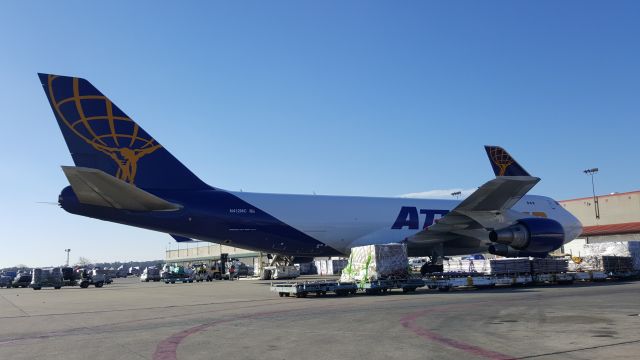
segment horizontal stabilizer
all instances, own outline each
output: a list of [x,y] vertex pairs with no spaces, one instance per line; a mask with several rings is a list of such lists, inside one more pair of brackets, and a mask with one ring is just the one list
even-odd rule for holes
[[125,210],[140,211],[168,211],[180,209],[180,206],[169,202],[134,186],[126,182],[97,169],[80,167],[63,166],[62,168],[80,203],[90,205],[108,207]]
[[186,243],[199,242],[199,241],[189,238],[178,235],[172,234],[170,234],[174,239],[177,242],[182,243]]

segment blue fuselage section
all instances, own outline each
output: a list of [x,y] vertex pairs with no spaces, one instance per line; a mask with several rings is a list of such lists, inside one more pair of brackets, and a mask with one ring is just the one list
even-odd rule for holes
[[164,211],[140,212],[81,204],[70,186],[66,187],[60,195],[59,203],[67,211],[74,214],[177,235],[200,240],[219,243],[251,250],[298,256],[326,256],[339,255],[340,252],[288,225],[263,211],[248,204],[232,194],[225,191],[213,189],[194,191],[148,191],[182,207],[179,211]]

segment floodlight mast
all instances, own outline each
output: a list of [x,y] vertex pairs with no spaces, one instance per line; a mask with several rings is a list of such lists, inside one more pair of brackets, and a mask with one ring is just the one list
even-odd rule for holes
[[594,207],[595,215],[596,219],[600,219],[599,203],[598,198],[595,193],[594,176],[600,170],[597,168],[591,168],[583,171],[586,175],[590,175],[591,177],[592,187],[592,191],[594,203]]

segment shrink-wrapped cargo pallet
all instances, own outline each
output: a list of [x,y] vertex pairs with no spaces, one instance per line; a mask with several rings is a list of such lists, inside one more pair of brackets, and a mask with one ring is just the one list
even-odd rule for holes
[[574,261],[570,262],[569,266],[569,270],[574,271],[601,271],[609,273],[616,273],[634,271],[633,257],[617,256],[589,255],[585,256],[574,258]]
[[476,273],[489,274],[491,270],[490,261],[485,259],[449,259],[443,261],[443,272],[448,273]]
[[[624,242],[607,242],[601,243],[585,244],[581,250],[576,253],[572,254],[576,262],[569,262],[569,269],[573,271],[603,271],[607,272],[640,270],[640,241],[626,241]],[[609,259],[611,266],[604,267],[603,257],[631,258],[628,260],[617,260]],[[629,266],[630,261],[631,270],[606,270],[610,268],[625,268]]]
[[403,278],[408,276],[408,264],[407,249],[405,244],[382,244],[378,245],[369,245],[352,248],[348,264],[342,271],[341,281],[372,281],[380,279],[399,278]]

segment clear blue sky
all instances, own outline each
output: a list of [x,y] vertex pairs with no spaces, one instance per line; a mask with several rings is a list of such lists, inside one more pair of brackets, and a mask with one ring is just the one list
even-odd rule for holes
[[162,258],[170,236],[67,214],[56,206],[36,204],[40,201],[54,201],[67,182],[58,166],[73,164],[35,73],[44,72],[86,77],[199,176],[213,186],[244,191],[392,196],[436,189],[472,189],[494,176],[481,146],[496,143],[507,148],[528,171],[544,179],[532,192],[560,199],[588,196],[592,185],[582,169],[599,166],[596,184],[599,194],[640,189],[637,161],[640,124],[640,2],[634,1],[328,1],[162,2],[154,1],[68,2],[16,1],[0,5],[0,130],[3,135],[0,222],[0,267],[22,263],[34,266],[60,264],[69,246],[73,262],[81,255],[93,260],[137,260]]

